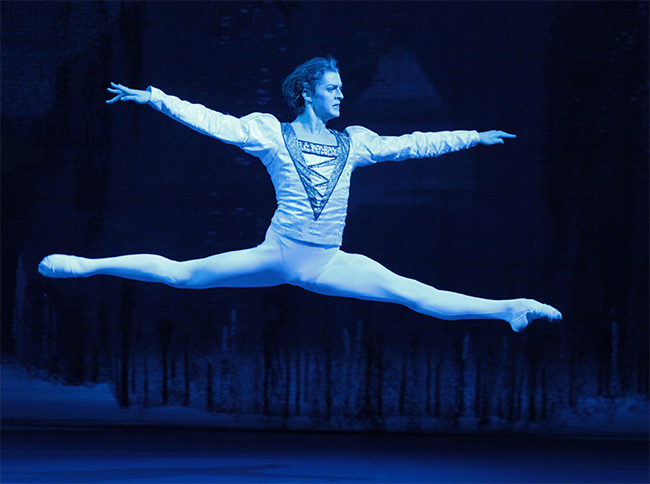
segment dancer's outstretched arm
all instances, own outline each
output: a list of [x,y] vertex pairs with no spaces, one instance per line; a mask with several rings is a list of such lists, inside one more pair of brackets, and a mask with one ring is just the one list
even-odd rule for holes
[[146,104],[179,122],[202,134],[208,135],[226,143],[236,145],[248,153],[261,159],[263,163],[267,163],[266,156],[272,158],[274,147],[273,137],[268,134],[278,132],[280,123],[273,115],[261,113],[255,113],[239,118],[210,109],[200,104],[188,102],[167,94],[156,88],[151,86],[144,90],[131,89],[123,85],[110,82],[111,86],[107,90],[116,95],[111,99],[105,101],[110,104],[120,101],[131,101],[141,104]]
[[504,143],[504,139],[516,138],[516,135],[498,130],[494,130],[482,132],[462,130],[431,132],[419,132],[398,136],[382,136],[362,126],[352,126],[347,128],[347,132],[353,136],[353,141],[363,148],[355,150],[352,159],[353,166],[364,166],[376,163],[390,161],[400,161],[415,158],[431,158],[476,146],[480,144],[489,146]]

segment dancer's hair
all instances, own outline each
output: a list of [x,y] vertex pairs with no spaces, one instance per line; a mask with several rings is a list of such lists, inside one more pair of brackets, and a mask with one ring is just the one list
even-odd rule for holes
[[305,109],[305,102],[302,96],[303,91],[306,90],[310,93],[313,94],[318,83],[322,78],[326,72],[338,72],[338,61],[331,56],[326,58],[320,57],[313,58],[298,66],[283,82],[282,89],[285,99],[298,115],[302,114]]

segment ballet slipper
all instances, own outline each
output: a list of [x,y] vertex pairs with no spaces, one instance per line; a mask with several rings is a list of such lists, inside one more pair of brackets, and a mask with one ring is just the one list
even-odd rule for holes
[[508,321],[512,328],[516,332],[522,332],[534,319],[543,319],[552,322],[559,322],[562,318],[562,314],[556,309],[549,305],[540,303],[531,299],[522,299],[514,306],[512,319]]
[[38,269],[40,274],[46,277],[53,278],[69,278],[82,277],[83,271],[80,262],[81,258],[74,256],[58,254],[54,254],[46,257],[40,262]]

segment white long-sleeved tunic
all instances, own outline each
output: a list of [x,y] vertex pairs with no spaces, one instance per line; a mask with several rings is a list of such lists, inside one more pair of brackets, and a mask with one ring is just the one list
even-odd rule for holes
[[271,114],[255,113],[239,118],[211,110],[201,105],[181,100],[150,86],[151,98],[148,105],[199,132],[237,146],[261,160],[270,175],[276,193],[277,207],[271,222],[271,228],[278,233],[298,241],[325,246],[340,246],[346,219],[351,173],[357,167],[384,161],[399,161],[404,159],[433,157],[477,145],[479,138],[477,131],[462,131],[427,133],[417,132],[401,136],[381,136],[361,126],[350,126],[342,132],[330,130],[337,140],[337,146],[324,145],[298,140],[290,123],[281,123]]

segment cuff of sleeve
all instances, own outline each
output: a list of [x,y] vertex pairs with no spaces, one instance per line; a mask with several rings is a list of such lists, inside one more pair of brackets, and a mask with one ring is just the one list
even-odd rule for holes
[[161,111],[162,106],[162,102],[164,94],[162,91],[152,86],[150,86],[145,90],[151,93],[151,97],[147,104],[156,109]]
[[480,137],[478,132],[476,131],[472,131],[471,134],[471,142],[470,147],[474,147],[478,145],[480,141]]

